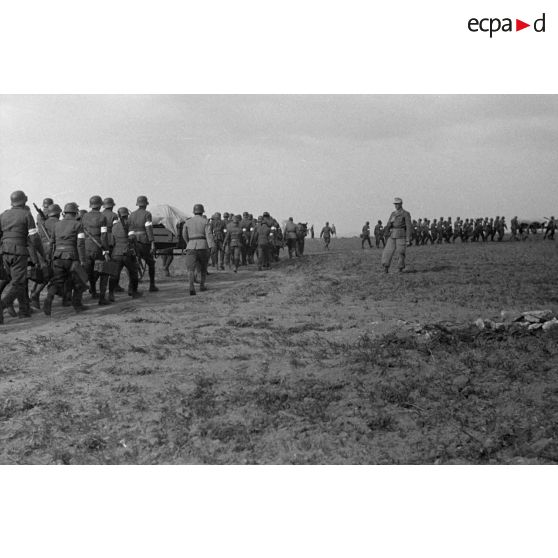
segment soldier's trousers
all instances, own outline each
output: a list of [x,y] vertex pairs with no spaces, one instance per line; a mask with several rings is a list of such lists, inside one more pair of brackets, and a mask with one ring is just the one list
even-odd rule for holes
[[297,239],[292,239],[289,238],[286,240],[289,256],[290,259],[294,256],[292,255],[299,256],[297,243]]
[[185,258],[185,262],[189,275],[189,282],[190,292],[195,290],[194,282],[196,266],[199,264],[201,274],[200,285],[203,289],[205,285],[207,273],[207,269],[210,256],[210,249],[194,249],[186,250]]
[[226,262],[229,267],[233,266],[237,269],[240,263],[240,246],[232,246],[228,245],[226,248],[225,257]]
[[257,245],[258,269],[260,270],[263,268],[261,267],[270,268],[270,244],[266,245]]
[[389,268],[394,254],[397,253],[398,259],[398,268],[401,270],[405,268],[406,244],[406,238],[394,238],[390,236],[387,240],[382,255],[381,262],[382,266]]
[[95,262],[104,260],[101,249],[96,251],[90,251],[86,252],[86,260],[84,268],[88,276],[90,286],[89,290],[91,294],[96,294],[96,282],[100,277],[99,292],[103,294],[105,293],[108,285],[108,275],[98,273],[95,269]]
[[4,266],[11,277],[11,281],[7,286],[7,291],[2,301],[5,306],[12,304],[17,298],[20,308],[20,313],[24,314],[29,312],[29,301],[27,289],[27,271],[28,255],[21,255],[3,254],[3,260]]
[[121,273],[125,267],[127,271],[129,280],[128,292],[129,294],[137,292],[139,280],[139,271],[136,256],[127,255],[125,256],[113,256],[111,260],[119,264],[117,276],[110,276],[109,283],[109,292],[113,294],[119,282]]
[[52,264],[53,268],[53,278],[48,288],[48,296],[53,297],[57,294],[63,294],[65,289],[69,283],[72,289],[72,304],[75,308],[82,305],[81,299],[83,290],[83,286],[74,279],[71,269],[73,262],[71,259],[55,259]]
[[300,238],[296,238],[296,255],[299,256],[303,256],[304,254],[304,237]]
[[224,250],[222,241],[218,241],[214,241],[214,245],[211,249],[211,253],[210,254],[213,267],[217,268],[224,269]]
[[370,236],[365,235],[362,239],[361,246],[361,248],[364,248],[365,243],[368,242],[369,247],[372,248],[372,246]]
[[382,236],[376,236],[375,239],[375,244],[378,249],[381,241],[382,242],[382,246],[385,247],[385,238]]
[[148,268],[148,272],[149,276],[150,284],[154,284],[155,278],[155,261],[152,253],[150,244],[144,244],[137,242],[137,248],[138,256],[142,258],[145,262]]

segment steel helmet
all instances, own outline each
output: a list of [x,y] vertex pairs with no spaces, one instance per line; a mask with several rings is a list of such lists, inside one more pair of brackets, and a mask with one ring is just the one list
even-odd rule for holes
[[49,217],[52,216],[60,215],[62,211],[59,205],[57,204],[52,204],[48,207],[48,211],[47,214]]
[[226,219],[230,218],[229,217],[229,213],[228,212],[224,212],[223,214],[223,218]]
[[118,210],[118,215],[122,217],[131,215],[130,214],[129,209],[125,207],[120,207]]
[[139,196],[138,196],[136,204],[138,206],[144,206],[148,205],[148,200],[146,196],[142,195],[141,195]]
[[100,196],[96,195],[97,196],[92,196],[89,201],[89,204],[90,208],[99,209],[102,205],[102,199]]
[[64,213],[72,213],[77,214],[78,212],[78,205],[74,202],[69,202],[71,203],[67,203],[64,207]]
[[193,212],[196,216],[196,214],[200,215],[204,213],[204,206],[201,204],[195,204],[193,208]]
[[114,198],[108,197],[104,199],[102,205],[106,208],[112,208],[116,205],[113,199]]
[[48,209],[54,202],[52,198],[45,198],[43,201],[43,208],[44,208]]
[[26,195],[23,191],[19,190],[13,192],[10,197],[11,205],[15,207],[18,206],[24,206],[28,199]]

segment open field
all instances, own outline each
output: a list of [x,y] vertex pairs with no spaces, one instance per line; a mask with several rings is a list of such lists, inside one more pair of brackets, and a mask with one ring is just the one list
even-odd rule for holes
[[56,301],[52,318],[36,313],[30,321],[7,318],[0,330],[0,463],[129,464],[180,463],[310,463],[314,464],[549,463],[558,462],[558,331],[528,331],[514,327],[501,331],[481,331],[470,324],[479,317],[496,319],[502,310],[550,309],[558,313],[557,244],[547,241],[428,246],[408,249],[408,274],[382,274],[379,249],[360,250],[360,239],[333,239],[331,252],[324,253],[318,240],[308,241],[306,257],[282,261],[269,271],[210,272],[207,292],[188,297],[182,258],[175,258],[173,278],[158,278],[161,291],[133,301],[123,294],[112,307],[97,307],[79,317]]

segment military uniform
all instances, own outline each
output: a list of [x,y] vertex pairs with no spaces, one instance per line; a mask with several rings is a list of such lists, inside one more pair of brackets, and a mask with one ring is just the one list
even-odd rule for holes
[[183,230],[183,235],[186,242],[186,255],[185,259],[186,267],[189,273],[189,283],[190,295],[195,295],[194,277],[196,268],[199,264],[201,278],[200,281],[200,291],[206,290],[205,281],[206,283],[207,270],[210,254],[210,240],[207,238],[210,233],[210,227],[207,218],[203,216],[203,206],[197,204],[194,208],[194,216],[186,220]]
[[[232,265],[234,268],[234,272],[237,272],[240,261],[240,255],[242,231],[240,224],[240,219],[238,217],[233,221],[227,224],[225,239],[224,243],[230,259],[232,259]],[[229,268],[230,270],[231,263],[229,259]]]
[[28,208],[24,205],[27,198],[24,193],[19,191],[12,194],[12,207],[0,215],[0,236],[4,267],[11,279],[8,290],[0,304],[0,323],[3,323],[3,308],[12,305],[17,298],[20,308],[20,316],[25,317],[30,315],[29,299],[27,289],[27,268],[30,252],[28,247],[30,243],[44,258],[44,253],[34,218]]
[[252,233],[251,242],[257,246],[258,271],[263,269],[261,268],[270,268],[270,252],[271,246],[270,239],[271,229],[266,221],[260,220]]
[[331,242],[332,228],[328,225],[330,224],[326,222],[326,224],[321,231],[320,236],[323,240],[324,241],[325,249],[328,250],[329,248],[330,240]]
[[[107,302],[105,297],[108,284],[108,275],[104,273],[99,273],[96,269],[96,262],[102,262],[108,254],[108,225],[106,216],[100,213],[100,203],[98,207],[94,207],[82,217],[81,221],[85,235],[85,250],[86,254],[85,269],[89,279],[89,290],[93,298],[99,298],[99,304],[106,304]],[[96,283],[99,278],[99,292],[97,296]]]
[[364,249],[364,246],[367,241],[369,246],[371,249],[372,247],[370,236],[370,227],[369,222],[366,222],[362,229],[361,237],[362,241],[361,242],[361,249]]
[[112,232],[114,239],[114,244],[111,259],[119,264],[118,271],[116,276],[111,276],[109,280],[109,300],[113,301],[115,292],[119,283],[120,276],[123,268],[127,270],[129,279],[128,294],[136,299],[142,293],[138,293],[139,275],[139,271],[136,252],[136,241],[134,236],[129,234],[129,227],[127,221],[129,213],[125,207],[119,210],[122,214],[122,220],[118,219],[113,225]]
[[378,249],[379,247],[380,241],[382,242],[382,246],[385,247],[385,243],[384,228],[381,221],[378,221],[378,224],[375,226],[374,230],[375,244]]
[[[386,226],[386,233],[390,233],[383,251],[381,261],[385,271],[387,274],[393,256],[396,250],[399,258],[398,265],[399,271],[403,271],[405,264],[406,246],[411,242],[412,223],[410,213],[401,206],[391,213]],[[403,203],[397,197],[394,203],[397,205]]]
[[292,216],[287,222],[284,229],[284,237],[286,241],[289,257],[298,256],[297,241],[297,225],[293,221]]
[[74,269],[75,264],[80,264],[85,268],[87,264],[84,229],[82,223],[76,219],[77,215],[77,205],[67,203],[64,218],[56,223],[52,237],[53,253],[52,251],[53,279],[48,289],[47,294],[43,307],[45,314],[50,315],[52,302],[56,293],[62,295],[68,282],[72,285],[72,304],[76,312],[83,310],[82,293],[86,288],[82,282],[77,280]]
[[148,269],[150,284],[149,290],[153,292],[158,290],[155,284],[155,262],[153,254],[154,250],[154,241],[152,220],[152,216],[150,212],[146,210],[147,198],[140,196],[137,203],[138,209],[131,213],[128,221],[130,233],[134,235],[137,241],[138,256],[142,258],[146,263]]

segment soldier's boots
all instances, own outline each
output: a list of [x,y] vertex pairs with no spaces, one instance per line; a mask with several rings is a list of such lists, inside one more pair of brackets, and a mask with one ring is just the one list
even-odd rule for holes
[[4,307],[7,311],[10,316],[14,318],[17,317],[17,313],[14,307],[13,303],[14,302],[10,303]]
[[189,293],[191,297],[192,296],[196,295],[196,291],[191,289],[190,289]]
[[200,291],[202,291],[203,292],[208,290],[206,286],[204,285],[200,285]]
[[139,297],[143,296],[143,292],[138,291],[134,291],[128,294],[134,299],[137,298],[141,298]]
[[159,291],[158,286],[157,288],[153,282],[151,282],[149,288],[149,292],[157,292]]
[[96,291],[95,289],[90,289],[91,298],[94,299],[99,299],[99,295]]
[[45,315],[50,316],[51,314],[52,303],[54,298],[54,294],[49,293],[46,298],[43,304],[43,311]]
[[115,298],[114,293],[113,291],[110,291],[108,297],[109,302],[115,302]]
[[119,292],[124,292],[124,288],[122,287],[118,284],[117,284],[114,290],[114,292],[121,293]]
[[109,305],[110,303],[106,296],[104,292],[101,292],[99,296],[98,305]]

